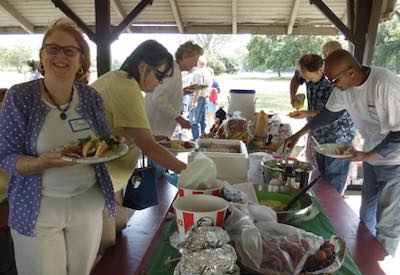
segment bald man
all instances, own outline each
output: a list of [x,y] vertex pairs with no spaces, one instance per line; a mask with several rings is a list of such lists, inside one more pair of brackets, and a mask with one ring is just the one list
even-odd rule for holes
[[365,142],[363,151],[355,151],[353,155],[346,160],[363,161],[364,181],[362,188],[362,202],[360,212],[360,219],[378,239],[385,248],[389,254],[400,256],[397,250],[400,238],[400,117],[398,113],[400,102],[400,78],[391,72],[383,68],[361,66],[350,53],[344,50],[336,50],[326,59],[324,73],[335,88],[330,96],[324,109],[310,121],[298,132],[286,140],[286,147],[289,151],[302,135],[329,123],[334,120],[346,110],[350,115]]

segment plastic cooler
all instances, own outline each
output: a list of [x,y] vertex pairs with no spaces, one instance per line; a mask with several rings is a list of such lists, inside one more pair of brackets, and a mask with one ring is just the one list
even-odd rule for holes
[[232,113],[236,111],[240,111],[241,112],[241,116],[247,119],[248,120],[253,120],[253,118],[255,111],[255,104],[256,100],[255,96],[256,92],[255,90],[235,89],[231,89],[229,92],[230,96],[229,98],[229,102],[228,113]]
[[[225,180],[231,183],[239,183],[247,181],[247,174],[249,163],[247,148],[245,144],[241,140],[219,139],[199,139],[198,144],[199,150],[204,154],[210,158],[215,162],[217,170],[217,179]],[[202,145],[206,144],[217,144],[233,146],[237,145],[240,149],[240,153],[214,152],[201,151]],[[191,152],[188,159],[190,164],[199,152],[195,151]]]

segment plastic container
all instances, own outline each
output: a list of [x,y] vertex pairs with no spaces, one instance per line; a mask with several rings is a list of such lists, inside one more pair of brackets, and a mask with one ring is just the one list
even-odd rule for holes
[[[220,139],[198,139],[198,150],[210,158],[215,162],[217,170],[217,179],[225,180],[232,184],[239,183],[247,181],[247,174],[249,165],[249,161],[247,149],[246,145],[242,141],[238,140]],[[230,146],[237,146],[241,149],[239,153],[219,152],[207,152],[205,148],[209,144],[218,144]],[[188,159],[190,163],[194,158],[198,152],[195,151],[190,153],[190,154]]]
[[303,175],[301,175],[303,182],[299,183],[303,186],[308,184],[309,175],[314,168],[311,164],[305,162],[299,161],[294,158],[289,157],[288,159],[278,156],[274,156],[275,159],[262,162],[261,165],[263,167],[264,171],[263,170],[264,181],[267,185],[273,178],[273,172],[275,178],[279,172],[279,177],[283,185],[287,182],[289,178],[293,177],[295,178],[295,169],[301,169]]
[[236,111],[240,111],[241,112],[241,116],[247,119],[252,121],[254,116],[255,110],[255,104],[256,100],[255,95],[256,91],[254,90],[236,89],[232,89],[228,92],[230,93],[229,100],[229,104],[228,113],[232,113]]
[[[286,186],[282,186],[262,185],[255,184],[254,186],[258,200],[262,205],[262,201],[269,200],[276,200],[286,204],[300,191]],[[289,223],[294,220],[301,218],[307,215],[312,206],[312,199],[310,195],[306,193],[304,193],[299,200],[292,208],[287,211],[275,211],[277,214],[278,222],[283,223]]]

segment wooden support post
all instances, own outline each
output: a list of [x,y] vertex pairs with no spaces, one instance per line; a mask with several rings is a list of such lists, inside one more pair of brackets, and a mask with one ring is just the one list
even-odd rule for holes
[[97,56],[97,69],[98,77],[111,70],[111,51],[110,26],[110,0],[95,0],[95,7],[96,29],[96,34]]
[[360,64],[363,64],[364,54],[366,43],[366,38],[368,31],[370,19],[371,10],[372,6],[372,0],[366,0],[362,1],[358,1],[356,9],[356,18],[355,29],[353,30],[354,38],[350,40],[355,45],[353,54]]
[[62,0],[51,0],[55,5],[58,8],[79,26],[97,46],[97,67],[98,77],[111,70],[111,43],[118,38],[120,34],[146,6],[152,4],[153,0],[142,0],[122,21],[111,33],[110,4],[110,0],[95,0],[95,10],[96,30],[95,34]]
[[375,47],[376,38],[379,25],[379,23],[380,15],[383,3],[379,0],[373,0],[368,27],[368,32],[367,32],[365,49],[363,57],[363,64],[368,65],[372,64],[373,55]]

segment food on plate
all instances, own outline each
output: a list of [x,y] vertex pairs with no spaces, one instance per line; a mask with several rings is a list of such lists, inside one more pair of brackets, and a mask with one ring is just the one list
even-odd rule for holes
[[200,90],[204,89],[208,87],[208,85],[197,84],[193,84],[191,85],[190,85],[184,88],[186,90]]
[[193,143],[188,141],[174,140],[165,140],[158,142],[162,145],[167,148],[177,150],[186,150],[194,148],[194,144]]
[[115,152],[119,150],[119,145],[124,142],[123,139],[120,139],[111,135],[101,136],[93,137],[89,136],[84,138],[78,139],[78,142],[75,144],[64,146],[61,151],[64,155],[76,158],[84,158],[93,157],[100,158],[106,155],[109,151]]
[[287,204],[280,202],[282,201],[274,200],[263,200],[259,202],[261,203],[260,204],[271,208],[275,211],[283,211],[287,205]]
[[304,265],[303,270],[305,272],[312,272],[323,269],[324,268],[330,265],[334,262],[336,257],[335,248],[334,244],[330,243],[329,241],[325,241],[316,252],[315,254],[309,256],[306,261]]
[[341,144],[337,146],[335,150],[335,153],[339,155],[353,154],[354,153],[354,149],[352,147],[345,144]]

